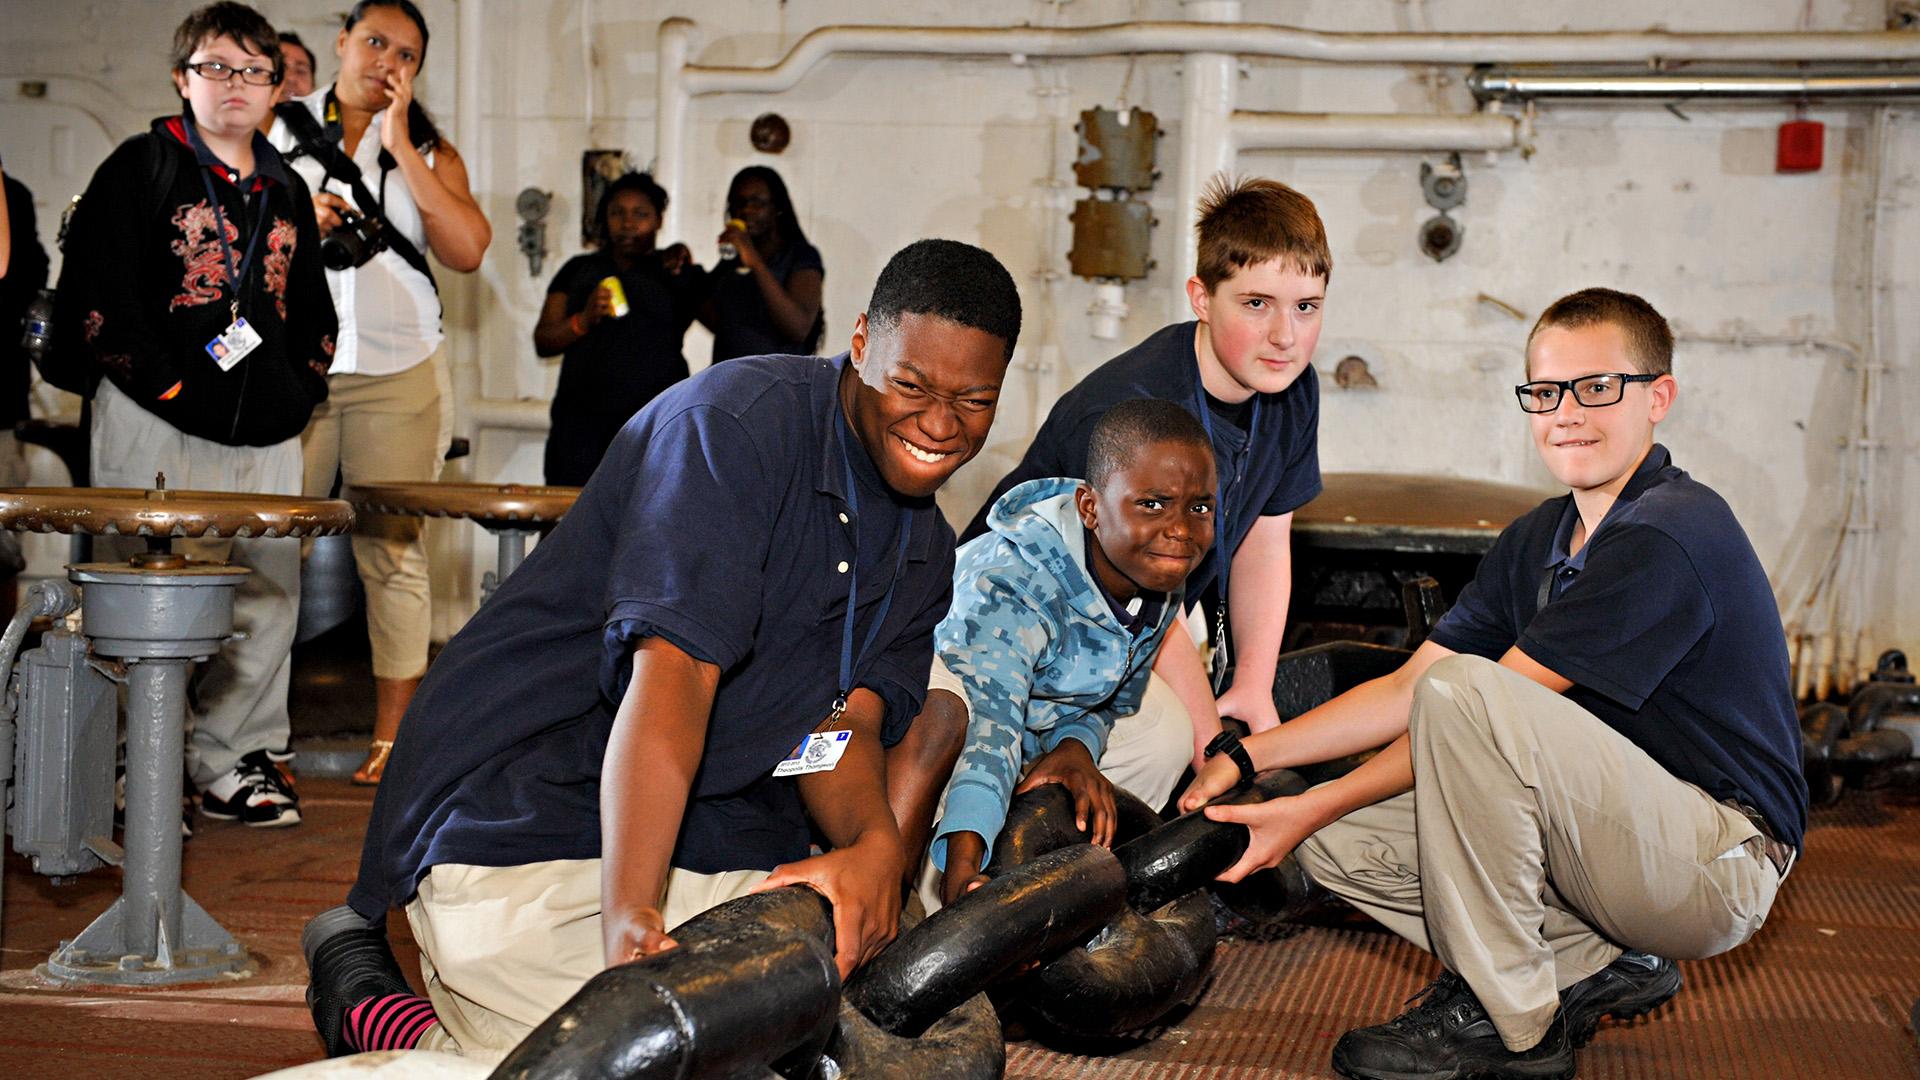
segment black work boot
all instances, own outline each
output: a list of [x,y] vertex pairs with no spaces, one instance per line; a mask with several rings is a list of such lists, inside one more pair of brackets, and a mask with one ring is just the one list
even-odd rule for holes
[[1563,1018],[1557,1015],[1538,1045],[1519,1053],[1507,1049],[1486,1012],[1464,980],[1449,971],[1417,995],[1420,1004],[1385,1024],[1349,1031],[1336,1044],[1331,1059],[1335,1071],[1351,1080],[1463,1080],[1468,1077],[1570,1080],[1575,1074],[1575,1055]]
[[346,904],[323,912],[308,923],[302,934],[302,947],[311,973],[306,999],[329,1058],[357,1052],[344,1038],[345,1020],[350,1008],[374,996],[413,994],[389,946],[384,928],[375,928]]
[[1600,1021],[1607,1016],[1622,1021],[1634,1019],[1655,1009],[1676,995],[1683,985],[1681,972],[1672,960],[1629,949],[1607,967],[1561,992],[1561,1011],[1566,1020],[1569,1036],[1576,1047],[1583,1047],[1591,1040]]

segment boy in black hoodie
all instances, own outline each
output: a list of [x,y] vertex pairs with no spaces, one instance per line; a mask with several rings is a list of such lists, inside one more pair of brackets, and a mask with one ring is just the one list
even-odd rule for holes
[[[75,348],[93,383],[92,480],[98,486],[149,488],[161,472],[171,488],[299,495],[303,479],[299,437],[314,406],[325,399],[336,321],[319,256],[319,242],[308,189],[257,132],[282,73],[276,34],[264,18],[243,4],[224,2],[197,9],[178,27],[172,48],[172,78],[187,106],[121,145],[96,172],[73,220],[58,295],[56,339]],[[299,547],[279,539],[191,544],[194,556],[227,560],[253,570],[236,595],[235,628],[247,633],[201,671],[187,763],[208,816],[268,827],[299,824],[298,799],[268,753],[288,741],[287,686],[299,586]]]

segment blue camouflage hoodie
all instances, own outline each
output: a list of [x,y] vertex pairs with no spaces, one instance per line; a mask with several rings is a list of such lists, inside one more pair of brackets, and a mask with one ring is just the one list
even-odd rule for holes
[[1046,477],[1021,483],[999,498],[988,516],[989,531],[957,550],[951,608],[936,630],[937,653],[966,688],[972,711],[967,742],[946,791],[944,815],[937,826],[931,852],[935,865],[945,869],[947,835],[970,830],[986,839],[986,859],[1002,826],[1013,789],[1024,767],[1069,738],[1080,740],[1098,762],[1115,718],[1138,711],[1159,645],[1179,605],[1176,594],[1132,634],[1119,621],[1086,564],[1087,538],[1073,502],[1078,480]]

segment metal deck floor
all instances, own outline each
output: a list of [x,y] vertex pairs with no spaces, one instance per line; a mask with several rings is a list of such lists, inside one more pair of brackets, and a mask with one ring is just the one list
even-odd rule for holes
[[[372,792],[335,780],[304,778],[301,783],[304,825],[268,832],[203,819],[186,849],[185,884],[190,893],[245,944],[260,967],[253,977],[181,989],[70,990],[51,987],[32,972],[61,938],[74,935],[117,895],[117,874],[99,871],[61,888],[32,873],[18,856],[7,857],[0,977],[0,1076],[14,1079],[125,1076],[147,1080],[244,1078],[321,1056],[302,998],[305,974],[297,937],[308,916],[341,900],[354,870]],[[1837,808],[1816,812],[1806,853],[1763,932],[1749,945],[1714,960],[1682,964],[1688,987],[1671,1005],[1630,1026],[1606,1027],[1580,1057],[1580,1077],[1612,1080],[1664,1080],[1677,1077],[1767,1080],[1920,1077],[1920,1052],[1907,1016],[1920,990],[1920,801],[1854,792]],[[1340,1032],[1389,1017],[1437,971],[1433,959],[1357,918],[1270,943],[1223,942],[1213,981],[1195,1009],[1150,1041],[1105,1058],[1058,1053],[1028,1042],[1010,1045],[1008,1076],[1015,1078],[1111,1077],[1144,1080],[1330,1077],[1329,1053]],[[395,919],[395,945],[405,968],[415,967],[403,919]]]

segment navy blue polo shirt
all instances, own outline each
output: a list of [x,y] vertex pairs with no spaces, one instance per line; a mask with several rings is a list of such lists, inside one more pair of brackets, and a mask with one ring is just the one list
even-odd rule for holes
[[[656,634],[722,671],[673,864],[697,872],[767,868],[808,855],[809,829],[793,780],[772,778],[771,769],[825,718],[836,695],[850,572],[857,577],[855,649],[865,640],[900,559],[899,530],[907,529],[906,559],[874,647],[855,664],[855,683],[877,692],[887,707],[883,743],[897,742],[922,703],[932,654],[932,631],[950,603],[953,535],[932,500],[892,496],[847,426],[837,395],[842,358],[756,357],[720,364],[666,390],[623,428],[574,507],[437,658],[411,706],[375,803],[350,904],[369,919],[409,900],[429,867],[442,863],[505,866],[600,855],[599,801],[606,744],[639,639]],[[646,785],[645,772],[604,781]],[[849,462],[859,490],[847,489]]]
[[1566,695],[1629,739],[1672,774],[1720,799],[1730,798],[1760,810],[1780,841],[1800,846],[1808,804],[1784,633],[1768,579],[1741,526],[1722,497],[1672,464],[1667,448],[1656,443],[1586,544],[1570,557],[1567,550],[1579,515],[1571,494],[1547,501],[1504,529],[1457,601],[1429,637],[1448,649],[1498,660],[1512,645],[1575,684]]
[[[1197,321],[1167,326],[1090,373],[1058,400],[1017,466],[1003,478],[963,534],[963,542],[987,532],[986,515],[999,498],[1018,483],[1045,477],[1085,477],[1090,436],[1096,423],[1114,404],[1138,398],[1173,400],[1198,418],[1204,408],[1195,344]],[[1230,558],[1251,530],[1257,517],[1286,514],[1312,500],[1322,490],[1317,451],[1319,393],[1316,374],[1310,364],[1288,388],[1276,394],[1257,394],[1249,432],[1216,414],[1209,418],[1221,491],[1218,506],[1225,519],[1221,542]],[[1215,553],[1211,551],[1186,581],[1187,597],[1199,597],[1219,574]]]

